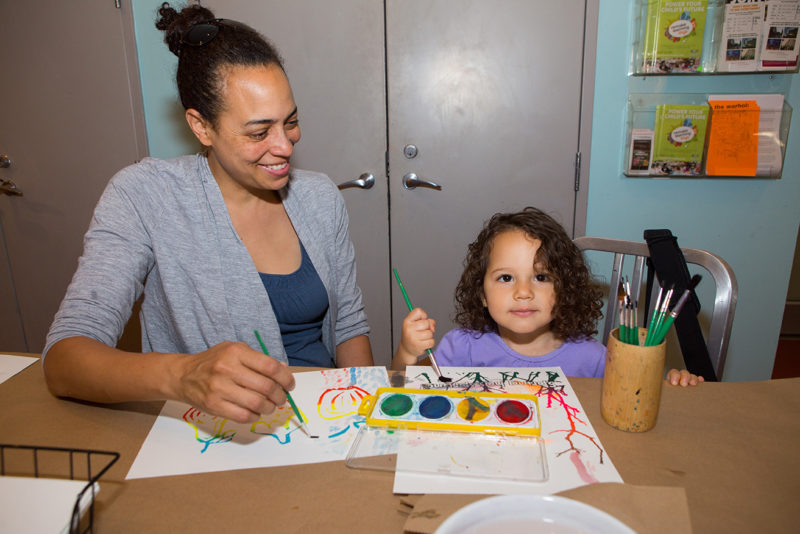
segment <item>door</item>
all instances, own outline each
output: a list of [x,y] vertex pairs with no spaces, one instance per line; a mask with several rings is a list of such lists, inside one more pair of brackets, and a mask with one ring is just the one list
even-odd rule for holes
[[[0,154],[7,155],[11,165],[0,170],[5,187],[0,187],[0,238],[5,246],[0,251],[0,330],[0,350],[39,352],[44,348],[45,336],[77,264],[94,205],[108,181],[117,170],[143,157],[146,149],[129,0],[117,8],[114,0],[42,0],[34,2],[0,0],[0,65],[4,66],[0,94],[3,109],[0,124]],[[8,194],[13,187],[23,195]]]
[[[398,270],[415,306],[421,306],[438,321],[437,340],[453,327],[454,293],[469,243],[476,237],[484,221],[496,212],[515,211],[531,204],[549,212],[572,233],[576,210],[575,163],[580,134],[585,1],[475,0],[387,1],[387,44],[391,218],[391,262]],[[399,339],[401,320],[408,311],[396,285],[392,296],[395,339]],[[408,188],[409,178],[436,183]]]
[[[594,64],[592,33],[584,46],[584,26],[596,25],[596,10],[587,17],[585,0],[498,0],[490,3],[473,0],[341,0],[336,2],[292,1],[205,0],[217,16],[245,21],[274,41],[283,56],[300,114],[302,139],[295,148],[294,166],[324,172],[344,188],[358,264],[358,277],[371,327],[371,341],[377,365],[390,363],[406,308],[390,272],[396,266],[414,303],[427,309],[439,322],[439,335],[450,329],[454,290],[468,243],[474,238],[483,221],[495,212],[535,205],[550,212],[569,229],[583,232],[586,184],[576,193],[575,155],[587,141],[591,84],[582,66]],[[411,173],[442,186],[441,190],[420,187],[410,190],[403,187],[403,177]]]

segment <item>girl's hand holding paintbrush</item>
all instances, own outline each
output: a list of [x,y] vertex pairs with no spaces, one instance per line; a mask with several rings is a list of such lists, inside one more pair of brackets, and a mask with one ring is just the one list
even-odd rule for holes
[[414,365],[418,363],[419,356],[435,346],[435,340],[434,336],[436,324],[435,320],[428,317],[427,313],[421,308],[414,308],[403,321],[401,339],[393,359],[391,369],[396,370],[403,370],[409,365]]

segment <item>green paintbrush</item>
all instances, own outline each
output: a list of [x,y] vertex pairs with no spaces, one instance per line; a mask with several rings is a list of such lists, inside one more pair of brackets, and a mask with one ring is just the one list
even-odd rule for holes
[[654,339],[654,345],[659,345],[663,340],[675,320],[689,298],[693,289],[698,285],[702,277],[701,275],[697,274],[692,277],[689,286],[683,293],[673,309],[665,319]]
[[[443,376],[436,362],[433,351],[430,349],[426,349],[426,352],[431,362],[434,371],[441,382],[451,382],[453,379]],[[404,287],[397,271],[394,267],[393,269],[394,275],[402,293],[409,311],[410,313],[413,309],[412,304]]]
[[[303,418],[292,397],[288,391],[285,391],[288,400],[292,408],[300,423],[300,425],[306,434],[311,438],[318,438],[318,436],[310,434],[310,432]],[[268,350],[263,342],[259,333],[256,329],[254,333],[261,347],[264,354],[269,356]]]

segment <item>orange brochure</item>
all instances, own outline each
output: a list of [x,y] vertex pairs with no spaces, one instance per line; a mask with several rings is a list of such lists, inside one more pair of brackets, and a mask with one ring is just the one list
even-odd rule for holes
[[711,117],[706,162],[706,174],[710,176],[755,176],[757,170],[760,108],[755,100],[725,101],[708,101],[711,108]]

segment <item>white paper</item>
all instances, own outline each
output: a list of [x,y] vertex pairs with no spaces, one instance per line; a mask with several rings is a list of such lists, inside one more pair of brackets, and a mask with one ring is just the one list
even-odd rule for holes
[[168,400],[157,418],[127,475],[128,479],[261,467],[344,460],[358,428],[364,424],[365,417],[356,414],[363,396],[374,394],[377,388],[389,386],[386,367],[358,367],[299,373],[294,374],[296,386],[291,395],[308,426],[311,434],[320,436],[314,440],[304,433],[288,403],[253,424],[239,424],[223,418],[210,415],[186,404]]
[[0,354],[0,383],[2,383],[34,363],[39,358],[21,356]]
[[[597,482],[623,482],[602,446],[573,389],[559,367],[533,368],[486,368],[446,367],[441,369],[444,375],[454,379],[450,384],[441,384],[429,367],[411,366],[406,369],[406,387],[523,393],[537,394],[541,413],[542,429],[550,478],[543,483],[495,480],[457,476],[422,474],[396,470],[394,493],[432,493],[503,494],[526,493],[549,494]],[[402,449],[398,454],[398,466],[401,464]]]
[[[87,481],[24,477],[0,476],[0,532],[9,533],[20,533],[24,532],[37,533],[68,533],[73,510],[78,495],[87,485]],[[91,488],[81,498],[80,512],[81,516],[91,503],[92,495]],[[100,491],[99,485],[94,483],[95,494]]]
[[[782,155],[780,133],[780,126],[783,112],[784,96],[780,94],[717,94],[708,96],[708,101],[728,101],[732,100],[741,101],[755,100],[760,109],[759,114],[758,155],[756,176],[776,176],[780,174],[783,162]],[[713,127],[713,114],[712,116],[712,129]]]
[[724,21],[719,50],[718,65],[718,71],[726,71],[737,72],[758,70],[758,60],[757,56],[761,48],[762,31],[764,23],[766,2],[762,1],[743,3],[726,0]]
[[798,31],[800,24],[800,0],[770,0],[767,5],[766,18],[763,26],[762,41],[760,47],[760,55],[761,69],[766,71],[781,70],[793,70],[797,65],[799,48],[797,43]]

